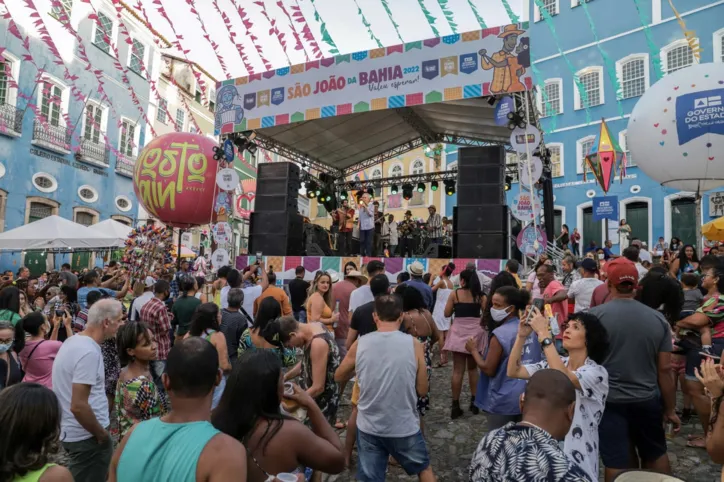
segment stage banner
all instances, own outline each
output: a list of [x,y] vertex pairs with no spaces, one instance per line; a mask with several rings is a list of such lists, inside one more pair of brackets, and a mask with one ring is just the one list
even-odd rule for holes
[[341,272],[341,257],[322,257],[321,268],[324,271],[333,271],[339,273]]
[[223,81],[217,84],[217,108],[215,116],[215,134],[238,132],[315,119],[390,108],[395,108],[523,91],[531,88],[529,39],[526,22],[447,36],[418,42],[316,60],[259,74]]

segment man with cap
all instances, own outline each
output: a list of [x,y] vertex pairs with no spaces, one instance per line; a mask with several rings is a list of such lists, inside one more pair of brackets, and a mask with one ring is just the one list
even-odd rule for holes
[[672,343],[670,327],[662,314],[635,300],[638,272],[634,263],[624,258],[618,258],[607,265],[607,283],[611,298],[608,302],[590,310],[591,314],[597,316],[607,331],[611,347],[602,364],[609,374],[609,394],[606,400],[604,414],[599,426],[600,451],[605,468],[605,477],[607,481],[613,480],[623,470],[638,466],[638,460],[630,460],[630,445],[622,442],[627,440],[634,444],[643,468],[665,474],[671,473],[663,422],[671,422],[677,432],[681,423],[675,412],[676,401],[674,380],[671,376],[671,359]]
[[431,287],[423,281],[424,269],[423,265],[419,261],[415,261],[408,266],[407,270],[411,277],[411,278],[407,283],[407,285],[413,287],[419,291],[422,295],[426,305],[429,310],[432,311],[433,300],[434,300]]
[[150,299],[154,297],[153,288],[155,284],[155,280],[152,276],[147,276],[144,281],[144,289],[143,294],[136,298],[132,303],[130,315],[130,321],[138,321],[140,318],[140,312],[143,307]]
[[416,225],[412,217],[412,212],[408,210],[404,214],[404,219],[400,224],[398,228],[400,243],[400,257],[411,257],[413,249],[412,242],[414,233],[416,229]]
[[598,272],[596,262],[592,259],[588,258],[584,258],[580,265],[582,273],[581,278],[573,281],[568,289],[567,294],[569,300],[575,301],[574,309],[573,313],[588,311],[590,307],[591,299],[594,290],[604,283],[595,277]]
[[428,207],[429,216],[427,220],[426,227],[429,234],[430,240],[430,244],[438,245],[442,244],[443,234],[442,228],[442,223],[440,215],[436,212],[436,208],[433,204]]

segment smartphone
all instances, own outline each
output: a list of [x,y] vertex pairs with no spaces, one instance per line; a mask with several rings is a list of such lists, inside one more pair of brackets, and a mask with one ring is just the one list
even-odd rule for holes
[[66,313],[62,310],[56,310],[56,317],[58,317],[62,318],[65,314]]
[[256,252],[256,260],[257,262],[261,262],[261,260],[263,253],[261,251],[257,251],[259,252]]
[[[541,298],[537,298],[533,300],[533,307],[537,308],[542,314],[544,309],[545,304],[544,300]],[[526,323],[530,323],[530,321],[535,311],[531,308],[529,312],[528,316],[526,320]]]

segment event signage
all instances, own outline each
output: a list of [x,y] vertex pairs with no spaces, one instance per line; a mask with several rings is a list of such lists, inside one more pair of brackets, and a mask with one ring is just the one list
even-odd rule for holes
[[501,126],[508,125],[509,121],[508,114],[515,111],[514,106],[514,101],[512,97],[506,96],[499,100],[495,110],[495,121],[496,125]]
[[677,123],[677,129],[679,145],[682,145],[692,140],[710,133],[724,135],[724,88],[697,92],[679,96],[676,100]]
[[231,243],[231,235],[232,231],[229,222],[219,222],[214,224],[212,228],[212,233],[213,237],[217,244],[221,245],[225,245]]
[[524,256],[537,257],[545,252],[547,244],[547,237],[541,228],[535,227],[532,223],[523,228],[517,237],[516,242],[519,249]]
[[239,184],[239,178],[238,174],[235,169],[229,168],[225,168],[219,170],[216,177],[216,181],[219,188],[225,191],[231,191],[235,189]]
[[531,156],[532,161],[530,164],[530,176],[532,176],[533,183],[529,175],[529,167],[527,161],[520,161],[519,166],[519,178],[522,185],[528,187],[537,182],[540,178],[543,171],[543,167],[541,159],[537,156]]
[[528,222],[532,221],[537,217],[541,210],[541,204],[537,196],[533,193],[526,191],[522,191],[513,198],[513,202],[511,208],[511,212],[514,217],[523,222]]
[[525,129],[518,127],[511,132],[510,143],[515,151],[521,154],[526,154],[531,153],[539,146],[541,138],[541,132],[534,126],[527,123]]
[[525,91],[532,86],[529,55],[521,46],[528,43],[527,23],[474,31],[316,60],[271,71],[223,81],[217,84],[217,109],[215,115],[215,134],[237,132],[347,114]]
[[229,265],[229,254],[224,248],[219,248],[214,251],[211,256],[211,260],[213,268],[217,270],[221,267]]
[[619,216],[618,201],[617,196],[601,196],[592,198],[593,221],[600,221],[607,219],[617,221]]
[[230,163],[234,161],[235,155],[235,147],[231,139],[225,139],[223,146],[223,150],[226,162]]

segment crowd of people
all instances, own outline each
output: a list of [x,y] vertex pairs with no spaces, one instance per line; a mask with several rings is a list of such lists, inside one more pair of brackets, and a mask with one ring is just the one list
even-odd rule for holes
[[[452,423],[475,423],[475,416],[485,417],[488,430],[470,460],[469,481],[598,481],[600,462],[607,482],[634,466],[670,474],[666,440],[696,415],[704,430],[686,443],[707,450],[714,461],[724,461],[724,423],[718,415],[724,394],[724,375],[718,363],[724,344],[724,261],[712,252],[699,259],[693,246],[682,245],[674,256],[645,265],[639,240],[633,239],[619,256],[609,249],[601,259],[588,253],[580,260],[571,251],[560,261],[542,256],[521,281],[522,265],[511,259],[500,273],[482,273],[473,262],[465,266],[445,265],[439,273],[427,273],[417,260],[392,281],[381,260],[370,260],[364,267],[348,262],[341,273],[296,269],[296,278],[280,287],[272,270],[258,262],[241,271],[223,266],[213,280],[195,276],[184,261],[176,272],[156,271],[133,283],[119,265],[74,274],[66,264],[61,272],[31,280],[26,268],[4,276],[0,300],[0,481],[203,480],[302,481],[355,468],[358,481],[382,481],[391,462],[423,481],[435,481],[424,422],[432,396],[449,397]],[[450,388],[430,385],[432,370],[453,360]],[[347,396],[352,408],[348,418],[338,409]],[[461,401],[466,379],[471,399]],[[683,405],[677,408],[677,386],[681,386]]]

